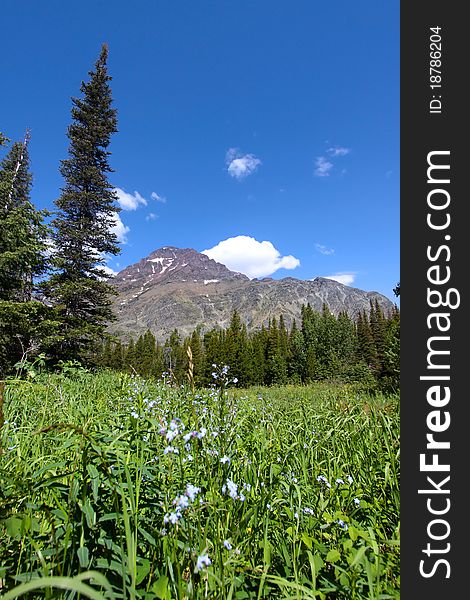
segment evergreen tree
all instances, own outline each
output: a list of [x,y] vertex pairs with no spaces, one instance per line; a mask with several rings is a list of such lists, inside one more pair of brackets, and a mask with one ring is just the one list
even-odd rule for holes
[[338,344],[337,335],[337,320],[324,303],[320,317],[319,315],[315,348],[316,362],[316,378],[323,380],[331,378],[335,375],[338,369],[337,348]]
[[204,338],[204,344],[205,360],[203,380],[205,385],[209,385],[214,382],[212,375],[214,371],[213,365],[223,365],[225,362],[224,340],[225,341],[224,331],[215,328],[205,333]]
[[134,362],[133,365],[137,373],[142,376],[147,378],[155,376],[156,348],[156,341],[155,337],[149,329],[144,334],[140,335],[135,345],[133,358]]
[[164,357],[163,347],[157,342],[155,350],[154,365],[154,369],[155,377],[160,378],[165,370]]
[[289,334],[289,349],[288,372],[288,378],[294,383],[301,383],[303,374],[305,367],[305,354],[304,341],[302,331],[298,329],[296,321],[294,318],[291,330]]
[[136,362],[135,343],[133,339],[131,338],[128,343],[123,356],[123,366],[125,370],[132,373],[136,372]]
[[357,337],[355,324],[346,312],[341,312],[337,319],[338,346],[337,350],[339,362],[340,375],[349,380],[355,368],[357,357]]
[[225,353],[226,363],[230,368],[228,376],[237,379],[239,385],[243,387],[247,385],[250,378],[250,361],[248,343],[248,337],[246,327],[242,322],[238,312],[234,310],[231,317],[230,325],[226,332],[225,341]]
[[125,349],[121,341],[117,341],[112,348],[111,360],[109,366],[111,368],[117,371],[124,371],[126,363],[125,362]]
[[111,368],[113,360],[113,345],[112,340],[110,336],[108,336],[102,345],[100,353],[97,362],[98,365],[104,368]]
[[370,311],[369,320],[376,353],[376,375],[378,378],[382,377],[384,368],[385,351],[387,343],[387,321],[383,312],[376,298],[374,302],[370,301]]
[[107,67],[108,48],[104,44],[94,69],[89,72],[90,80],[81,84],[82,98],[73,98],[72,117],[73,121],[68,130],[69,145],[69,157],[61,163],[60,171],[66,182],[61,194],[55,203],[59,211],[53,222],[54,260],[55,272],[44,287],[47,295],[58,308],[63,324],[63,334],[58,340],[57,351],[61,358],[90,359],[94,349],[102,338],[106,325],[113,317],[111,306],[111,295],[115,292],[113,287],[107,283],[104,268],[106,254],[117,255],[120,251],[116,236],[111,230],[116,218],[115,193],[106,175],[112,171],[108,162],[110,137],[117,129],[116,111],[113,107]]
[[145,345],[144,336],[140,335],[135,343],[134,348],[134,357],[132,365],[138,375],[144,376],[143,369],[143,363],[145,351]]
[[306,383],[313,381],[317,378],[317,351],[319,330],[320,324],[319,326],[320,317],[318,313],[314,311],[310,304],[302,306],[301,313],[302,320],[301,329],[304,342],[305,353],[304,370],[302,380]]
[[136,341],[130,339],[127,346],[123,346],[121,342],[118,342],[111,353],[112,368],[116,370],[123,370],[132,373],[136,373],[146,378],[156,378],[160,377],[165,369],[163,351],[162,347],[157,344],[154,334],[149,329],[145,333],[140,335]]
[[383,363],[383,386],[388,387],[394,390],[398,390],[400,383],[400,312],[396,306],[387,322],[387,327],[386,340]]
[[46,240],[47,228],[43,222],[46,212],[36,210],[30,200],[30,193],[32,182],[29,163],[28,144],[29,138],[28,133],[24,142],[15,142],[7,156],[3,159],[0,168],[0,300],[24,302],[32,300],[33,279],[45,272],[47,265],[45,253],[47,248]]
[[251,378],[250,383],[257,385],[262,385],[265,383],[266,369],[266,358],[268,334],[264,325],[262,325],[260,330],[254,332],[251,336]]
[[290,356],[289,337],[289,333],[287,327],[285,323],[284,317],[281,313],[279,320],[279,351],[283,361],[285,361],[286,365],[289,363]]
[[141,372],[144,377],[152,377],[156,376],[156,338],[150,330],[147,330],[143,337],[142,351],[142,355],[140,363]]
[[368,368],[370,372],[376,374],[378,366],[378,359],[370,322],[365,310],[364,310],[359,313],[356,326],[358,345],[358,361],[362,361]]
[[267,340],[265,380],[268,385],[281,385],[287,382],[287,363],[282,349],[281,340],[283,336],[281,328],[281,319],[279,327],[275,317],[269,323]]
[[46,249],[47,228],[43,221],[46,211],[37,211],[30,200],[30,193],[32,178],[29,168],[28,141],[29,137],[28,132],[24,142],[15,142],[0,166],[0,365],[0,376],[21,358],[31,353],[37,353],[43,349],[55,327],[53,311],[33,296],[36,278],[44,274],[47,268]]

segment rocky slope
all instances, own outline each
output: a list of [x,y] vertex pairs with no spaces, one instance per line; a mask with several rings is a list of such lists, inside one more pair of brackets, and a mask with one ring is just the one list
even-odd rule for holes
[[393,309],[393,302],[377,292],[368,292],[341,284],[335,281],[319,277],[311,281],[300,280],[290,277],[278,280],[269,279],[251,280],[243,274],[230,271],[227,267],[192,249],[180,249],[173,247],[163,247],[153,252],[147,257],[121,271],[112,281],[119,292],[114,305],[118,320],[110,326],[110,331],[125,338],[136,337],[150,328],[159,341],[165,340],[176,327],[184,338],[200,324],[203,332],[216,326],[227,327],[234,308],[244,318],[249,330],[260,326],[271,318],[283,315],[288,326],[295,318],[299,324],[301,306],[309,303],[314,309],[321,311],[324,303],[335,316],[343,310],[353,317],[363,310],[369,310],[371,300],[377,299],[385,313]]

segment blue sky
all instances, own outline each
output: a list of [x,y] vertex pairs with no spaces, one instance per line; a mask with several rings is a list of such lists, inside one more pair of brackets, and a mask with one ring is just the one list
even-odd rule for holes
[[32,199],[38,207],[52,209],[63,182],[58,169],[61,160],[67,157],[71,102],[98,57],[102,42],[109,43],[109,71],[119,127],[110,144],[111,182],[117,188],[122,209],[116,229],[122,240],[122,253],[108,264],[116,272],[162,246],[191,247],[252,276],[312,278],[324,275],[365,290],[377,290],[395,301],[392,289],[399,280],[399,1],[298,0],[208,1],[156,0],[2,1],[2,28],[0,130],[13,140],[23,138],[26,127],[31,129],[30,156],[34,179]]

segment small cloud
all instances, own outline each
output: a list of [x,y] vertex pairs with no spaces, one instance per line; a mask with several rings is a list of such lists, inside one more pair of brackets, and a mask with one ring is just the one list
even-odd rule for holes
[[300,261],[292,255],[282,256],[270,241],[265,241],[259,242],[255,238],[244,235],[240,235],[220,242],[212,248],[201,252],[214,260],[223,264],[232,270],[243,273],[251,278],[269,276],[281,268],[288,269],[294,269],[300,265]]
[[[332,162],[332,159],[344,156],[350,153],[351,151],[349,148],[337,146],[331,146],[325,151],[328,157],[324,156],[319,156],[315,158],[315,168],[314,172],[315,176],[322,177],[329,176],[334,166],[334,162]],[[341,174],[345,173],[344,168]]]
[[315,167],[314,174],[319,177],[324,177],[329,176],[330,172],[333,167],[333,163],[329,162],[324,156],[320,156],[315,159]]
[[99,267],[99,269],[109,276],[113,277],[117,275],[118,272],[114,270],[110,267],[107,265],[103,265]]
[[330,147],[327,151],[328,154],[333,157],[344,156],[350,153],[351,150],[349,148],[341,147]]
[[354,281],[356,276],[356,273],[352,272],[340,272],[335,274],[327,276],[323,276],[327,279],[330,279],[338,282],[347,286],[351,285]]
[[151,198],[158,202],[162,203],[166,203],[166,198],[162,196],[161,196],[155,192],[152,192],[151,194]]
[[148,221],[154,220],[158,218],[158,215],[152,212],[148,214],[145,219]]
[[42,252],[44,256],[48,258],[53,257],[56,251],[56,245],[53,239],[49,237],[44,240],[45,246],[44,250]]
[[128,211],[133,211],[137,209],[140,205],[146,206],[148,203],[146,199],[144,198],[136,191],[132,194],[126,192],[120,188],[114,188],[114,191],[117,197],[117,200],[121,209]]
[[255,172],[261,163],[260,159],[259,159],[252,154],[246,154],[244,155],[240,154],[236,148],[230,148],[226,154],[226,160],[227,170],[230,175],[238,180],[241,180]]
[[335,250],[331,248],[328,248],[322,244],[316,243],[315,246],[316,250],[320,253],[324,255],[330,255],[334,254]]
[[116,213],[113,217],[113,224],[110,228],[110,231],[115,234],[119,242],[123,244],[127,244],[127,234],[130,230],[130,228],[124,224],[120,218],[119,214]]

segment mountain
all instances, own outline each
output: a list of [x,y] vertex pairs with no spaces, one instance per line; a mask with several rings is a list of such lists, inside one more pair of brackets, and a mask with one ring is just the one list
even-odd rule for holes
[[300,325],[301,306],[309,304],[319,312],[325,303],[334,316],[346,311],[353,319],[363,310],[369,311],[371,301],[377,301],[386,314],[395,307],[393,302],[377,292],[368,292],[321,277],[306,281],[289,277],[278,280],[268,278],[251,280],[243,274],[231,271],[227,267],[192,249],[182,249],[166,246],[154,251],[147,257],[119,272],[111,281],[118,291],[114,308],[118,320],[109,327],[111,332],[124,338],[137,337],[149,328],[159,341],[164,341],[176,327],[183,337],[191,334],[198,325],[205,331],[217,326],[224,328],[228,326],[233,310],[237,310],[245,321],[249,330],[259,327],[271,318],[283,315],[288,327],[295,318]]

